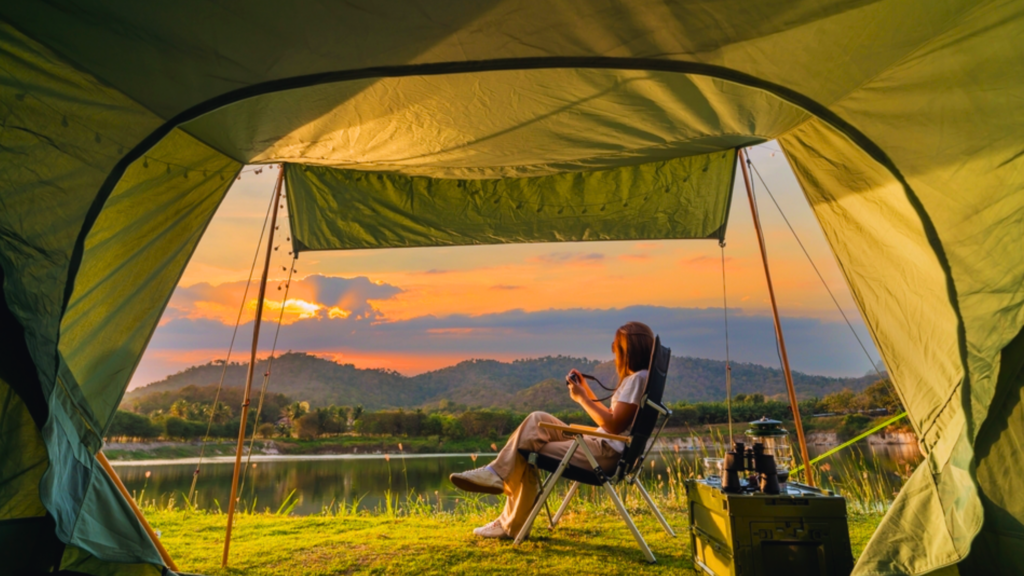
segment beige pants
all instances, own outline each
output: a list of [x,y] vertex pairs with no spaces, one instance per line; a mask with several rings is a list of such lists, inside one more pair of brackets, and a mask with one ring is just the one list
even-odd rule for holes
[[[563,458],[574,441],[559,431],[539,427],[540,422],[548,422],[559,425],[566,424],[549,414],[541,412],[533,412],[518,427],[490,466],[504,480],[504,489],[507,500],[504,510],[499,519],[502,526],[509,535],[515,536],[525,523],[534,504],[539,488],[537,479],[526,460],[517,450],[524,449],[559,459]],[[613,472],[622,455],[598,439],[584,436],[583,441],[587,444],[598,463],[606,472]],[[573,465],[590,469],[590,464],[583,450],[578,448],[569,462]]]

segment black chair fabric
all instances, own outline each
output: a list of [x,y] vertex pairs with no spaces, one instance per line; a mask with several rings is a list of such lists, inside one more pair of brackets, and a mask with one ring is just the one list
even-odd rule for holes
[[[600,478],[591,468],[585,468],[569,465],[562,474],[562,478],[588,485],[595,486],[602,486],[606,478]],[[538,468],[546,471],[552,473],[557,469],[560,463],[560,459],[537,453],[536,456],[536,464]],[[527,450],[518,450],[525,458],[529,458],[531,452]]]
[[[630,435],[632,439],[626,448],[614,473],[607,476],[630,474],[645,452],[647,444],[657,424],[660,412],[646,403],[648,399],[661,406],[671,355],[671,349],[661,346],[660,337],[656,337],[649,368],[645,392],[642,403],[634,420]],[[599,477],[592,469],[569,465],[562,474],[563,478],[594,486],[602,486],[607,479]],[[536,452],[536,463],[537,467],[548,472],[555,472],[561,460]],[[527,450],[518,450],[526,458],[530,458],[531,452]]]
[[646,451],[647,444],[657,424],[661,413],[646,402],[650,401],[661,407],[671,355],[671,350],[661,345],[660,338],[656,336],[647,381],[645,395],[630,433],[632,440],[627,446],[620,462],[620,472],[629,475]]

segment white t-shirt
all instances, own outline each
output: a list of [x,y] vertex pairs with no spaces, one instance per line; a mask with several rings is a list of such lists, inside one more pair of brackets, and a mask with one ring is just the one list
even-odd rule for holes
[[[637,405],[639,411],[640,403],[645,391],[648,372],[647,370],[641,370],[625,377],[614,393],[611,399],[611,408],[614,412],[615,404],[619,402]],[[605,444],[621,454],[625,449],[625,445],[622,441],[607,439],[601,439]],[[621,435],[628,435],[632,425],[632,422],[626,429],[619,433]],[[598,431],[608,433],[602,428],[598,428]]]

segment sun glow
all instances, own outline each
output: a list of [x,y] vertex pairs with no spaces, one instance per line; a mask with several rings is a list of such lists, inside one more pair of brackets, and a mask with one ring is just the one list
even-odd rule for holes
[[[292,299],[290,298],[283,302],[282,301],[264,300],[264,310],[268,312],[276,312],[280,313],[283,307],[284,317],[290,317],[291,320],[299,320],[320,317],[320,311],[324,308],[322,305],[300,299]],[[258,300],[254,299],[249,302],[248,309],[255,310]]]
[[349,317],[352,312],[338,307],[332,307],[328,313],[328,317],[332,319],[338,318],[345,319]]

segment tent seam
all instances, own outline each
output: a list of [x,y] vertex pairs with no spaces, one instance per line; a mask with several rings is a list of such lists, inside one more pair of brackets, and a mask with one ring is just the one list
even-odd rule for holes
[[[408,174],[396,171],[403,168],[419,167],[401,164],[352,162],[348,164],[328,164],[295,162],[293,158],[275,157],[271,159],[264,159],[252,164],[269,165],[281,163],[304,165],[343,170],[360,170],[355,167],[382,167],[384,170],[361,170],[369,174],[378,173],[392,174],[411,178],[416,177],[435,178],[426,174]],[[727,136],[748,137],[762,140],[766,142],[775,138],[767,135],[750,132],[727,132],[723,131],[714,136],[704,135],[673,140],[672,143],[689,143],[712,137]],[[589,169],[569,170],[562,172],[532,176],[511,176],[515,178],[531,178],[549,176],[557,174],[570,174],[586,172],[598,172],[615,169],[621,166],[614,166]],[[536,163],[532,164],[512,164],[490,165],[486,168],[503,169],[547,167],[552,164]],[[646,161],[636,164],[626,164],[622,166],[640,166],[669,161],[677,158],[706,155],[707,151],[679,156],[673,156],[669,158]],[[618,158],[612,154],[602,154],[566,161],[566,163]],[[476,166],[444,165],[434,165],[439,168],[448,169],[475,170],[481,168]],[[499,180],[506,177],[499,176],[492,178],[436,178],[442,180]],[[665,150],[662,148],[649,147],[629,149],[632,151]],[[725,150],[735,150],[738,148],[726,148]],[[191,136],[191,132],[181,129]],[[798,127],[808,120],[804,120]]]
[[[70,258],[61,315],[66,312],[84,252],[84,243],[105,203],[130,164],[141,157],[174,129],[198,117],[233,103],[259,95],[321,84],[368,78],[455,74],[508,70],[574,68],[663,71],[706,76],[765,91],[821,119],[843,133],[854,132],[858,137],[852,141],[864,140],[874,152],[857,143],[864,150],[891,171],[898,174],[894,164],[870,139],[826,106],[801,93],[737,70],[715,65],[696,62],[663,60],[650,58],[584,57],[538,57],[474,61],[415,64],[335,71],[273,80],[236,89],[199,103],[179,113],[145,137],[120,160],[109,173],[88,211]],[[900,174],[897,179],[904,182]]]

